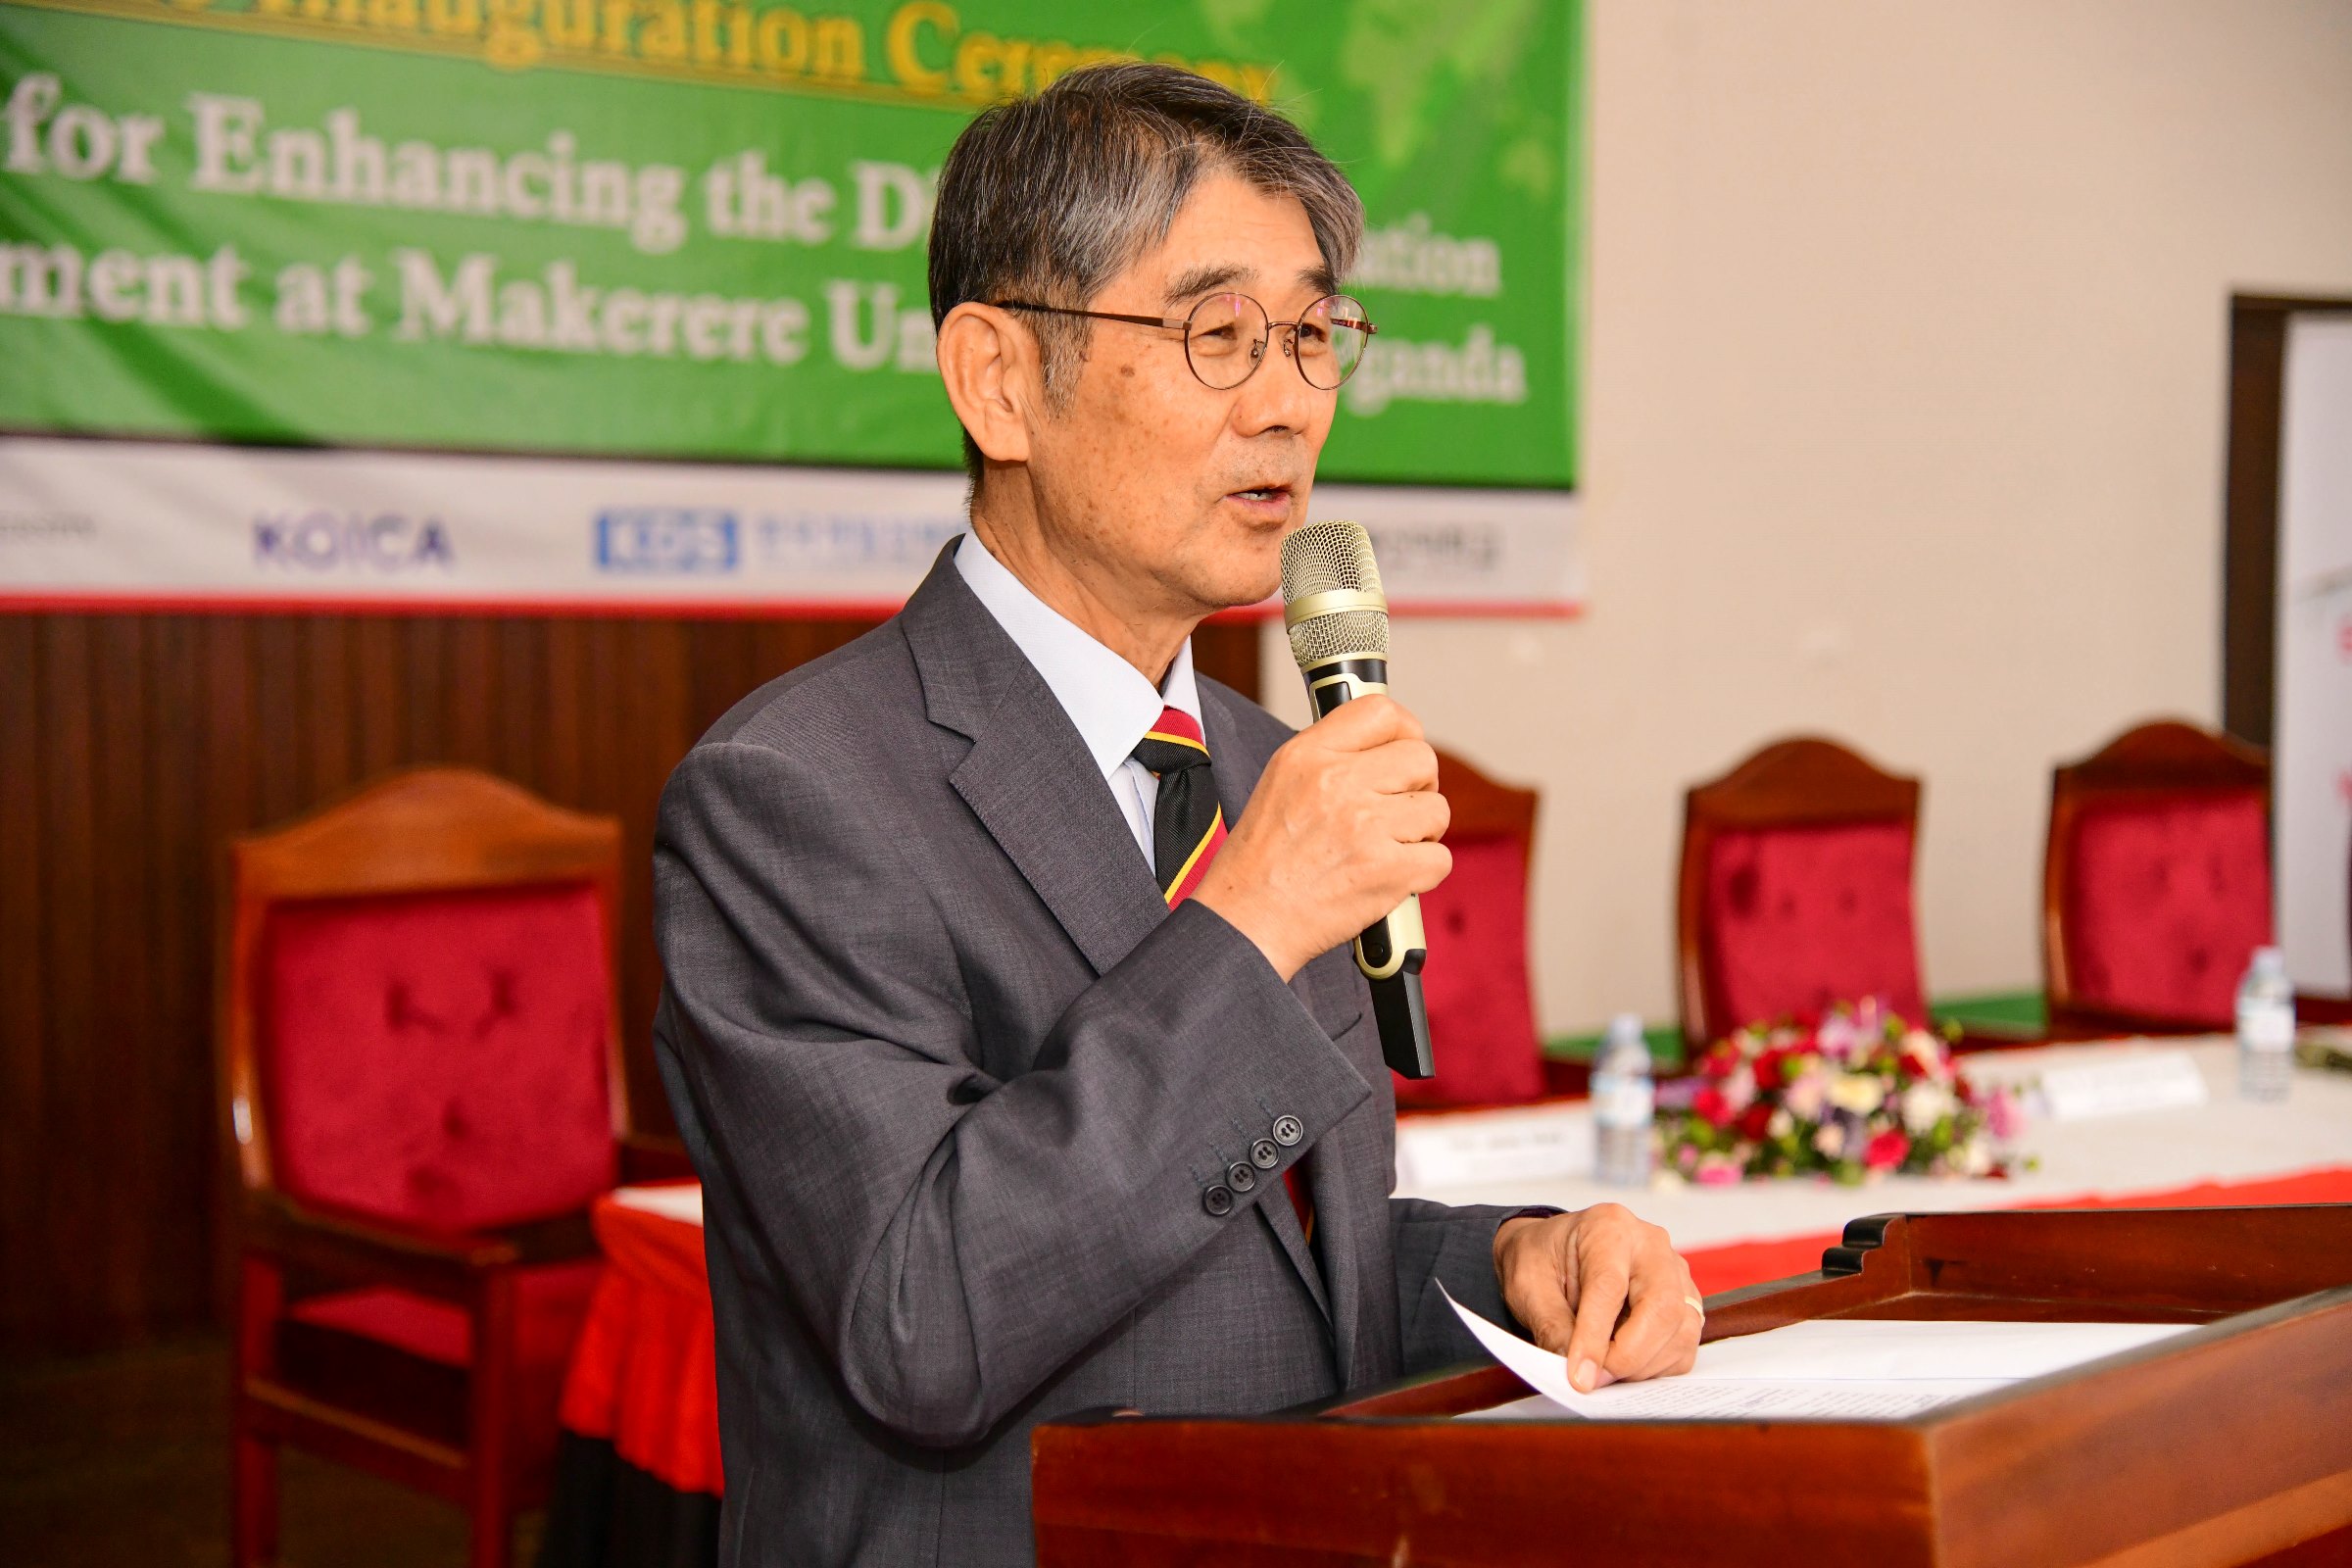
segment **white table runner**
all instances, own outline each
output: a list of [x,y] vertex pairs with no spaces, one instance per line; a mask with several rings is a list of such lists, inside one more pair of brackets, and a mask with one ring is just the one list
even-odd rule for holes
[[[2224,1037],[2147,1042],[2141,1049],[2187,1050],[2208,1081],[2209,1104],[2060,1124],[2033,1118],[2014,1148],[2039,1157],[2038,1168],[2002,1181],[1893,1177],[1851,1188],[1808,1179],[1641,1190],[1608,1187],[1585,1176],[1445,1185],[1416,1183],[1400,1170],[1397,1194],[1453,1202],[1548,1204],[1571,1210],[1613,1200],[1665,1229],[1682,1250],[1839,1231],[1848,1220],[1872,1213],[2000,1208],[2080,1198],[2121,1196],[2216,1181],[2244,1182],[2352,1163],[2352,1074],[2298,1069],[2285,1103],[2258,1103],[2237,1098],[2234,1045]],[[1963,1069],[1980,1084],[2017,1084],[2055,1066],[2136,1047],[2102,1043],[1975,1054],[1962,1058]],[[1553,1107],[1463,1113],[1446,1121],[1544,1116],[1559,1119],[1561,1140],[1592,1146],[1590,1105],[1579,1102]]]

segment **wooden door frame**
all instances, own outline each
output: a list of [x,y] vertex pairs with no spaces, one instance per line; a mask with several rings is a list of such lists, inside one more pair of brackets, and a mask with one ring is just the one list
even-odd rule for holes
[[2275,741],[2278,532],[2286,339],[2290,320],[2300,315],[2352,315],[2352,298],[2239,294],[2231,298],[2223,564],[2223,729],[2236,739],[2269,750]]

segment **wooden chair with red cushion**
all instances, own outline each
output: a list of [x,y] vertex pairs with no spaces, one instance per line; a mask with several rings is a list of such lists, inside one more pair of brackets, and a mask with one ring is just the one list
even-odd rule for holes
[[2044,875],[2043,956],[2050,1030],[2070,1037],[2228,1029],[2232,1023],[2234,992],[2255,949],[2273,941],[2268,758],[2259,750],[2185,723],[2162,720],[2131,729],[2088,758],[2054,769]]
[[1440,751],[1440,786],[1452,810],[1446,841],[1454,862],[1446,881],[1421,898],[1430,954],[1423,981],[1437,1072],[1429,1081],[1395,1080],[1400,1105],[1526,1102],[1561,1086],[1548,1080],[1535,1022],[1528,952],[1527,922],[1538,792],[1498,783],[1459,758]]
[[233,844],[221,989],[224,1096],[242,1182],[234,1419],[234,1561],[243,1568],[275,1560],[277,1446],[288,1443],[443,1496],[469,1510],[475,1568],[508,1560],[513,1513],[546,1494],[563,1369],[599,1268],[585,1208],[616,1180],[627,1119],[618,1054],[615,944],[620,834],[616,821],[562,810],[516,787],[469,769],[426,768],[394,775],[289,826]]
[[1921,789],[1918,779],[1885,772],[1859,755],[1826,738],[1796,738],[1766,747],[1723,776],[1688,791],[1678,902],[1678,981],[1686,1050],[1691,1054],[1746,1024],[1818,1015],[1831,1004],[1874,998],[1911,1021],[1927,1021],[1913,905],[1913,869]]

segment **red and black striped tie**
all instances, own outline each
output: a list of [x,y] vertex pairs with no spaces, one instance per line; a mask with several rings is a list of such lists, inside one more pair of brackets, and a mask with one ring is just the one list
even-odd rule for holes
[[[1168,706],[1131,755],[1157,778],[1153,830],[1154,875],[1171,908],[1197,890],[1227,834],[1205,742],[1199,723],[1181,710]],[[1283,1171],[1288,1195],[1310,1244],[1314,1233],[1314,1208],[1301,1178],[1303,1160]]]
[[1154,875],[1171,908],[1197,890],[1227,832],[1200,726],[1192,716],[1173,707],[1167,707],[1131,755],[1157,778],[1153,832]]

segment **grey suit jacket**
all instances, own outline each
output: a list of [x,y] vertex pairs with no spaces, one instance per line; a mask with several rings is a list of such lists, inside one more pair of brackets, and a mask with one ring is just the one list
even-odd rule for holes
[[[854,644],[773,681],[737,705],[683,760],[662,795],[656,854],[656,929],[668,982],[655,1027],[659,1065],[705,1190],[724,1473],[723,1564],[1017,1564],[1032,1560],[1028,1436],[1035,1423],[1087,1407],[1129,1405],[1156,1413],[1269,1411],[1478,1353],[1435,1289],[1500,1316],[1490,1247],[1502,1211],[1393,1200],[1394,1108],[1364,988],[1343,948],[1283,983],[1246,937],[1197,903],[1168,910],[1102,777],[1050,689],[943,556],[901,614]],[[1264,761],[1290,731],[1231,689],[1201,681],[1204,726],[1228,820],[1240,819]],[[1283,1192],[1281,1171],[1303,1158],[1317,1217],[1311,1250]],[[1251,1163],[1261,1140],[1277,1151],[1275,1169]]]

